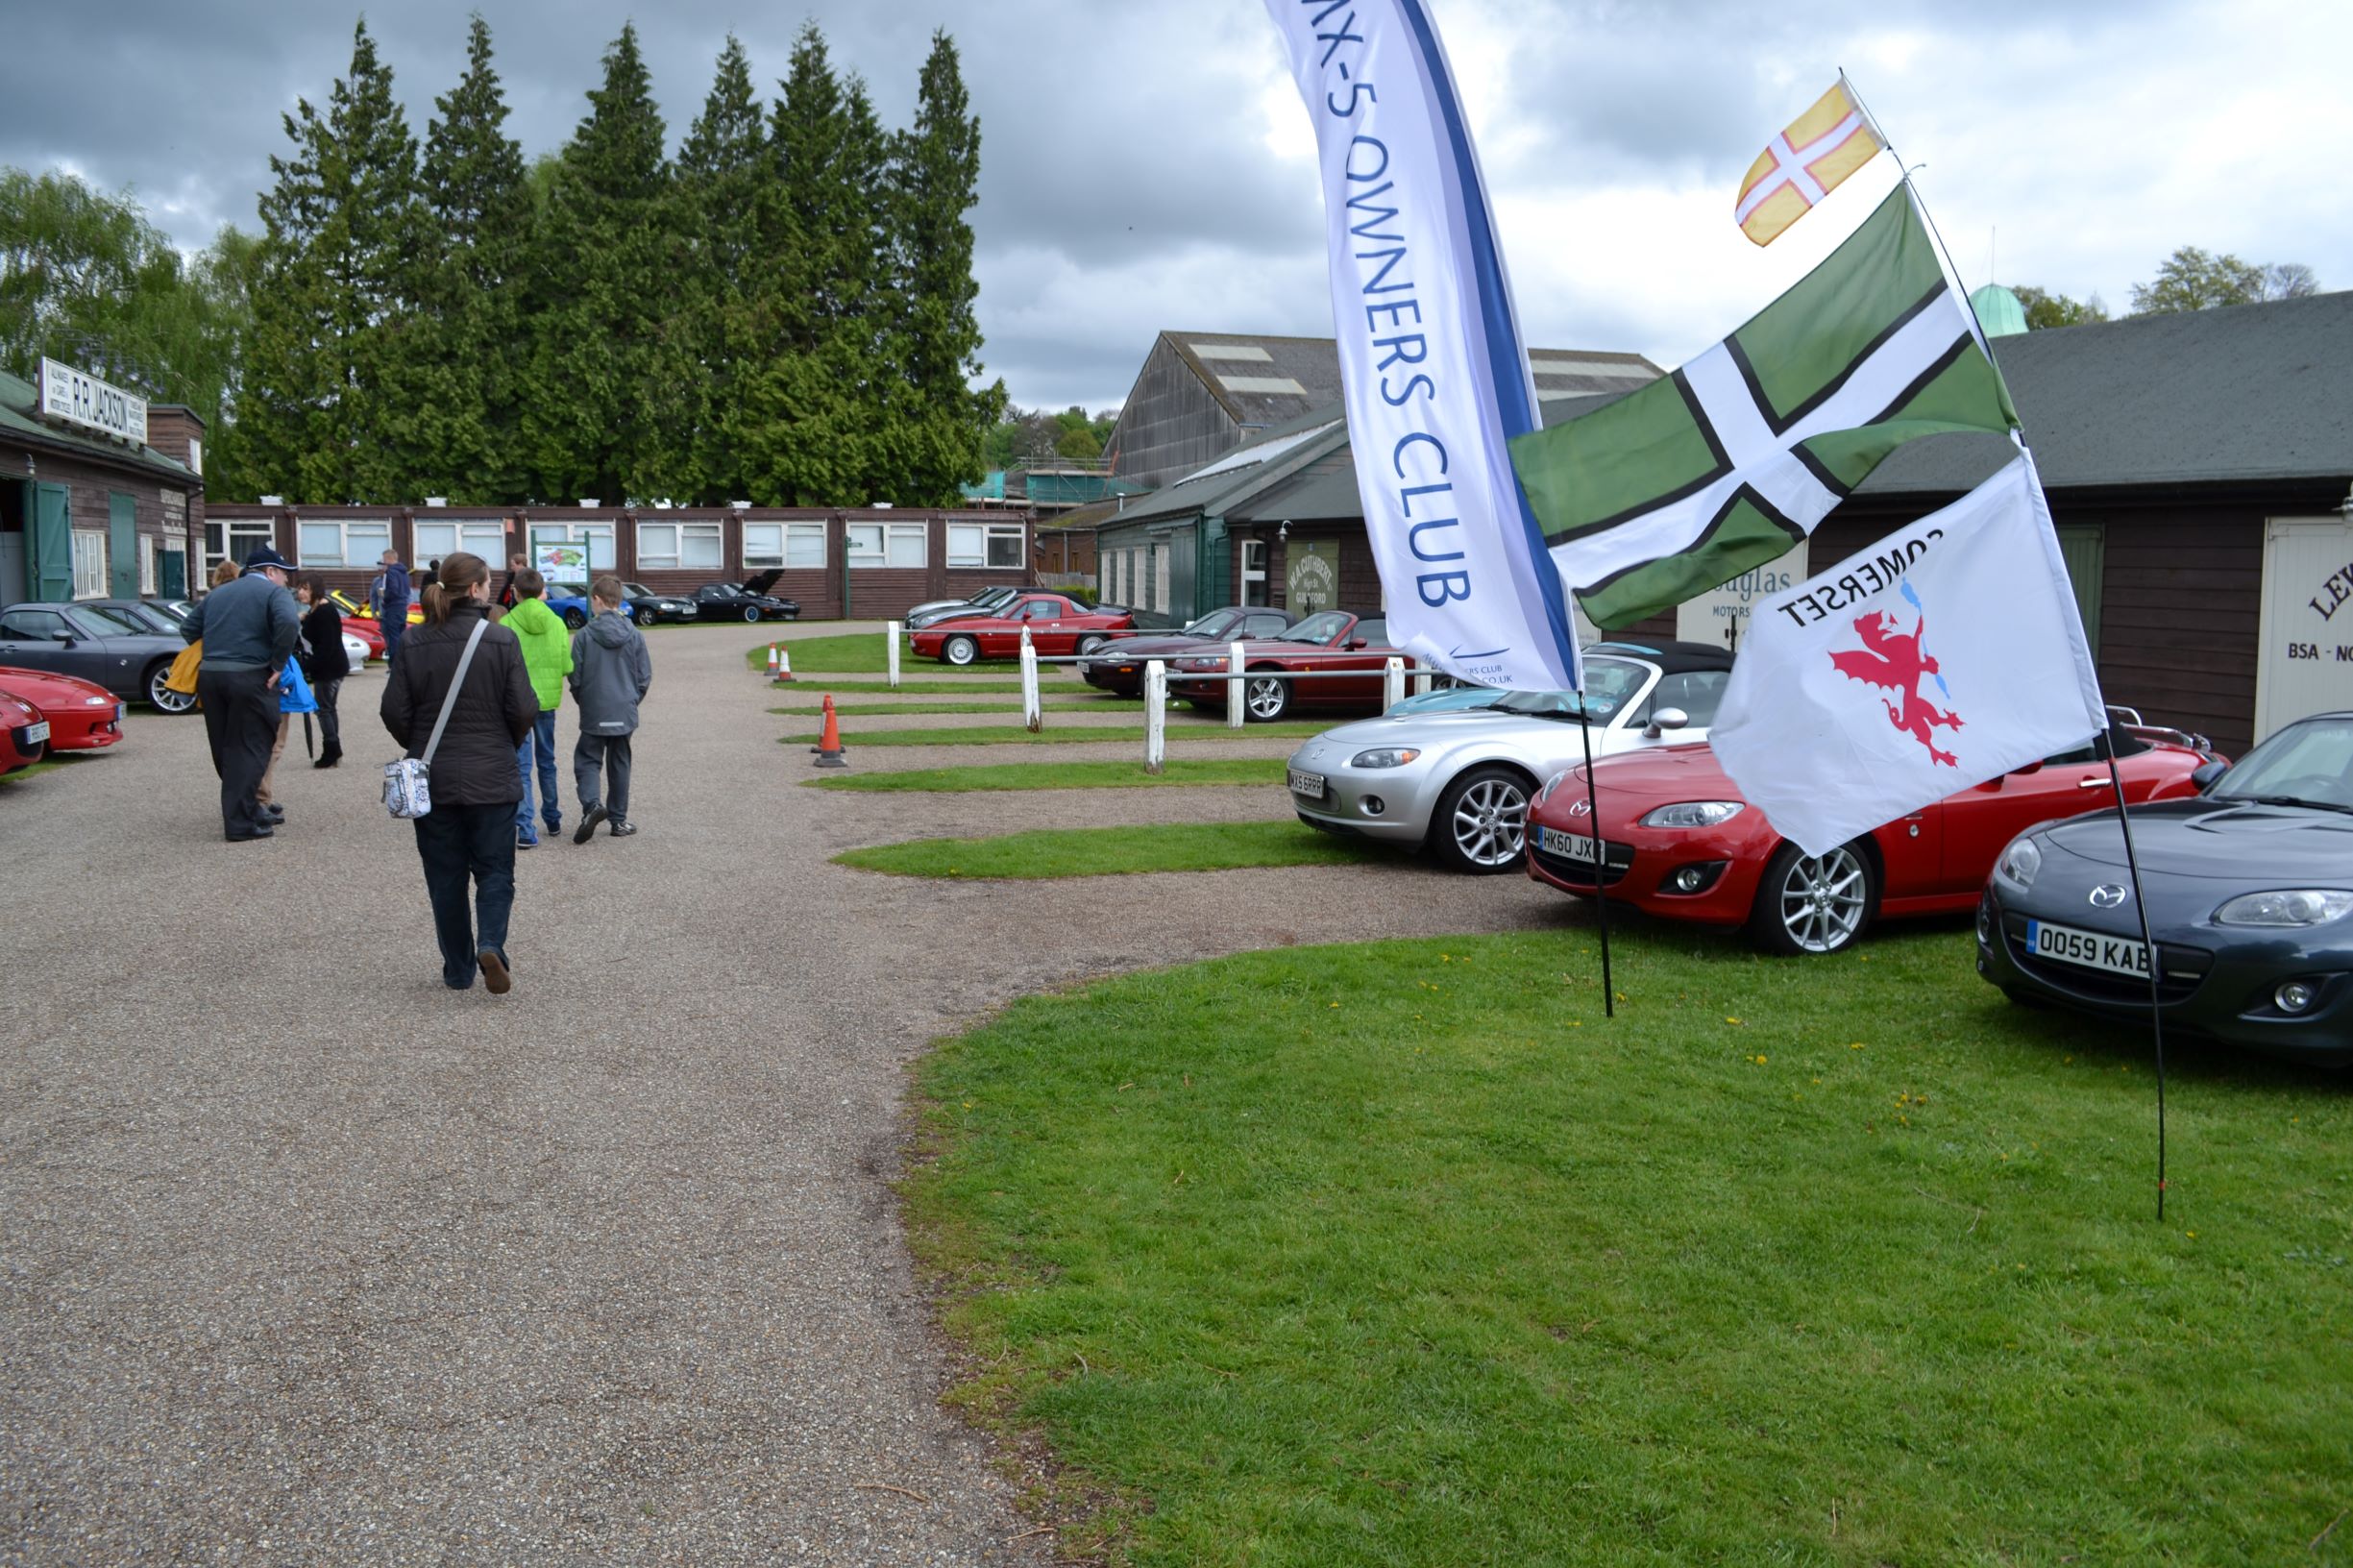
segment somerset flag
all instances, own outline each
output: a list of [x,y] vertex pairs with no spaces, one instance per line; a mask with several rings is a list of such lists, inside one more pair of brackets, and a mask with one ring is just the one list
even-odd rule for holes
[[1619,628],[1664,610],[1777,557],[1805,537],[1898,445],[1920,436],[1953,430],[2008,431],[2019,423],[2004,385],[1975,333],[1964,300],[1949,282],[1905,189],[1900,186],[1836,252],[1749,323],[1666,379],[1571,422],[1513,440],[1510,457],[1559,573],[1597,626]]
[[1781,835],[1816,856],[1959,790],[2081,745],[2105,728],[2105,711],[2075,602],[2031,456],[2023,453],[1964,499],[1756,606],[1708,738],[1712,749],[1741,791]]
[[1335,322],[1354,461],[1393,640],[1417,659],[1482,685],[1535,690],[1582,689],[1572,616],[1543,539],[1515,484],[1507,439],[1537,428],[1533,389],[1467,122],[1432,18],[1420,0],[1265,0],[1285,41],[1318,140]]
[[1770,243],[1852,173],[1870,160],[1886,145],[1852,96],[1843,78],[1772,141],[1746,173],[1736,200],[1735,219],[1749,238],[1759,246]]

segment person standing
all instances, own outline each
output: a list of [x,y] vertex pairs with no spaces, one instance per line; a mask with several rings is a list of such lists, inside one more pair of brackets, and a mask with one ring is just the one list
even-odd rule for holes
[[639,723],[639,707],[651,683],[650,657],[640,630],[619,611],[625,594],[620,580],[609,575],[596,577],[591,590],[592,622],[572,638],[573,672],[569,680],[579,711],[580,731],[574,757],[576,791],[583,817],[573,838],[576,845],[588,843],[599,823],[610,819],[612,837],[630,836],[638,830],[628,817],[633,734]]
[[516,750],[523,794],[514,819],[518,849],[535,848],[540,839],[533,819],[532,774],[535,764],[539,788],[538,813],[551,836],[561,831],[555,751],[555,724],[566,677],[575,666],[564,622],[544,601],[545,578],[538,571],[523,566],[514,573],[516,600],[502,623],[518,636],[539,708],[533,730]]
[[498,595],[497,603],[502,614],[511,611],[516,605],[520,597],[519,578],[527,565],[527,557],[519,553],[510,555],[505,580]]
[[340,685],[350,673],[349,655],[343,645],[341,612],[329,595],[322,576],[314,573],[305,576],[297,589],[298,601],[305,610],[300,642],[301,668],[313,688],[321,731],[321,752],[314,769],[335,768],[341,756],[337,704]]
[[[490,571],[481,558],[460,551],[443,559],[425,596],[425,622],[411,637],[403,664],[391,671],[379,713],[387,730],[412,759],[422,756],[453,689],[448,720],[430,762],[431,810],[413,822],[443,964],[443,982],[452,990],[470,990],[478,971],[492,994],[504,994],[512,985],[506,940],[514,898],[515,808],[520,794],[515,750],[536,723],[538,708],[519,642],[508,627],[488,624]],[[464,653],[478,629],[470,662]]]
[[197,683],[211,756],[220,782],[224,834],[230,843],[272,838],[273,826],[256,796],[280,722],[278,683],[300,635],[300,618],[285,586],[290,565],[273,550],[263,545],[250,553],[239,576],[206,595],[180,625],[184,641],[205,645]]
[[411,591],[409,575],[393,551],[386,549],[380,559],[381,570],[371,585],[368,604],[385,643],[385,660],[388,670],[395,661],[407,626],[406,617]]

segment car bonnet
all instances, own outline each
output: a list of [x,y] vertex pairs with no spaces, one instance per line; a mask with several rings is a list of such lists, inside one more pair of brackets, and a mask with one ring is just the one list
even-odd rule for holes
[[[2134,857],[2143,870],[2180,876],[2353,887],[2353,816],[2318,808],[2272,806],[2210,798],[2134,806],[2131,816]],[[2113,809],[2053,824],[2042,833],[2048,843],[2079,859],[2120,870],[2128,864]]]

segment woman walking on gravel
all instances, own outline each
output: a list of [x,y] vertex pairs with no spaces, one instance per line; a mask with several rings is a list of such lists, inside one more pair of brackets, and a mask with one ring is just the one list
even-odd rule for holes
[[429,760],[431,810],[413,821],[443,962],[443,983],[454,991],[472,988],[478,968],[492,994],[503,994],[512,982],[505,943],[514,896],[515,814],[522,793],[516,759],[518,746],[535,725],[540,707],[514,631],[489,623],[490,573],[480,557],[459,552],[440,560],[436,579],[424,593],[425,623],[409,633],[381,700],[380,718],[409,758],[423,757],[446,707],[447,721]]
[[311,573],[301,579],[297,589],[298,601],[305,612],[297,656],[316,699],[321,734],[321,750],[314,769],[334,768],[342,755],[337,706],[340,686],[350,673],[349,656],[342,643],[342,614],[329,596],[322,575]]

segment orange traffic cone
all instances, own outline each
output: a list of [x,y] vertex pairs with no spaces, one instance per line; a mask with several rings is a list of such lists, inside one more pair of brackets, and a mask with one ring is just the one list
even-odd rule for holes
[[839,768],[846,767],[833,698],[828,694],[823,697],[822,723],[816,766],[822,768]]
[[793,683],[794,677],[788,649],[780,644],[773,648],[775,666],[772,673],[773,684]]
[[772,642],[767,651],[767,674],[772,682],[777,678],[779,652],[779,646]]

